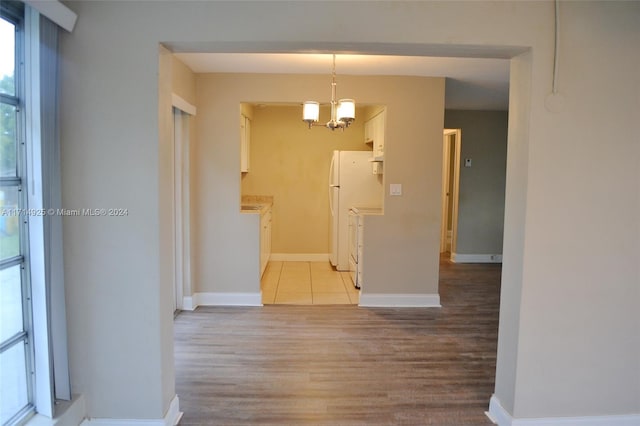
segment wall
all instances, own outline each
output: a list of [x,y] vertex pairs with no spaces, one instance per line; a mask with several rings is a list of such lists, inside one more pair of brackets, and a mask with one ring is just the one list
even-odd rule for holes
[[[504,214],[504,196],[506,176],[507,138],[508,111],[477,111],[445,110],[445,128],[461,129],[461,155],[456,254],[487,255],[502,254]],[[465,158],[472,158],[472,168],[463,167]]]
[[[564,101],[557,109],[544,107],[552,83],[554,6],[552,2],[341,2],[339,14],[322,2],[67,2],[79,17],[74,33],[61,35],[61,126],[63,203],[65,208],[127,207],[130,213],[127,218],[68,218],[64,222],[64,250],[72,384],[74,392],[85,393],[90,417],[160,419],[168,406],[167,395],[174,392],[171,366],[164,368],[163,353],[172,348],[171,314],[166,306],[172,288],[161,275],[161,264],[171,262],[159,249],[165,218],[158,215],[167,189],[159,179],[164,175],[164,139],[159,129],[158,44],[164,42],[173,49],[229,51],[339,51],[425,55],[463,55],[515,57],[512,63],[505,214],[502,298],[495,396],[515,419],[640,413],[640,313],[638,309],[640,273],[640,141],[640,55],[640,2],[560,2],[561,32],[558,88]],[[418,189],[407,186],[405,196],[385,201],[385,219],[370,218],[371,238],[389,249],[413,250],[412,226],[427,219],[421,246],[407,261],[393,254],[369,253],[385,266],[400,261],[420,288],[422,262],[417,260],[437,255],[439,212],[419,213],[420,207],[432,202],[439,207],[439,197],[418,202],[403,213],[403,200],[417,201]],[[218,211],[195,207],[230,226],[213,236],[229,242],[233,253],[241,255],[232,241],[252,239],[239,214],[238,134],[231,134],[201,165],[228,171],[229,180],[217,181],[201,170],[202,182],[234,202]],[[399,130],[390,144],[386,182],[407,182],[417,163],[402,164],[409,153],[392,146],[432,132],[430,128]],[[425,111],[405,121],[390,110],[388,118],[398,126],[423,119]],[[439,195],[439,167],[434,175],[422,176]],[[202,146],[225,135],[223,130],[197,139]],[[309,96],[326,96],[325,75],[321,81]],[[440,162],[440,149],[421,147],[416,155],[431,154]],[[225,274],[213,274],[214,288]],[[227,116],[236,124],[237,107]],[[380,271],[391,284],[399,281]],[[221,251],[208,251],[213,258]]]
[[499,330],[496,373],[495,396],[509,413],[515,415],[516,384],[518,363],[518,353],[522,286],[515,283],[522,283],[523,271],[528,180],[529,117],[531,110],[530,103],[520,101],[530,98],[532,60],[530,51],[511,59],[510,70],[510,92],[507,167],[506,174],[503,260],[501,284]]
[[[559,49],[562,53],[559,78],[560,106],[556,108],[546,100],[551,87],[543,84],[546,69],[537,64],[540,53],[534,50],[532,60],[531,107],[529,123],[528,166],[522,286],[515,410],[518,417],[561,416],[576,413],[587,415],[640,412],[640,310],[640,268],[640,228],[640,126],[640,50],[640,3],[561,3],[562,33]],[[543,377],[554,377],[553,386]],[[607,389],[604,399],[602,389]]]
[[[198,138],[194,165],[196,210],[193,231],[197,238],[193,251],[199,254],[194,266],[195,291],[211,293],[230,292],[250,293],[259,291],[259,274],[253,270],[258,261],[245,253],[257,253],[258,236],[256,216],[239,213],[240,191],[239,152],[239,126],[229,126],[224,123],[236,122],[240,102],[259,103],[299,103],[299,99],[316,99],[321,102],[329,102],[330,88],[325,75],[221,74],[197,74],[198,117],[197,128]],[[371,272],[371,276],[381,275],[380,279],[371,279],[368,287],[372,293],[399,292],[437,294],[438,266],[437,244],[433,256],[429,256],[433,242],[428,239],[439,236],[439,182],[444,93],[444,78],[363,76],[338,76],[337,82],[343,94],[362,104],[387,105],[386,159],[383,179],[394,178],[405,185],[404,196],[385,200],[385,214],[379,224],[382,230],[391,228],[400,233],[402,243],[394,248],[393,254],[401,261],[380,266],[371,261],[370,268],[379,267],[382,271]],[[385,239],[368,243],[371,249],[384,255],[389,253]],[[296,130],[307,137],[308,132],[297,113],[293,121],[301,126]],[[398,286],[390,291],[385,280],[393,276]],[[412,260],[423,264],[423,269],[406,268]],[[324,139],[320,129],[315,129],[314,137]],[[259,123],[257,131],[252,122],[252,134],[259,134]],[[363,130],[354,129],[361,135],[357,138],[363,141]],[[254,108],[254,122],[261,108]],[[411,215],[411,224],[401,218]],[[437,218],[436,230],[430,229]],[[316,184],[325,180],[326,172]],[[404,225],[396,230],[400,220]],[[332,138],[341,135],[325,135]],[[250,171],[245,179],[251,179]]]
[[191,104],[191,105],[195,105],[196,101],[196,93],[195,76],[191,69],[189,68],[182,62],[179,59],[172,55],[171,68],[171,84],[172,92],[176,94]]
[[[268,106],[255,108],[252,122],[251,145],[251,171],[242,177],[242,195],[274,195],[272,227],[272,253],[325,254],[329,252],[329,209],[328,172],[333,150],[370,150],[372,146],[364,145],[363,116],[360,107],[356,113],[356,121],[345,131],[332,131],[323,127],[309,129],[301,119],[301,106]],[[320,118],[321,123],[329,121],[329,107],[323,109]]]

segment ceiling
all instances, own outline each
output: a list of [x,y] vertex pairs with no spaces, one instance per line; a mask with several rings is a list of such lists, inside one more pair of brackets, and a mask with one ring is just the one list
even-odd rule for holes
[[[508,110],[509,72],[509,59],[465,58],[415,56],[371,55],[359,55],[341,54],[336,56],[336,74],[363,75],[392,75],[446,77],[445,108],[450,109],[494,110]],[[272,73],[295,74],[325,74],[330,75],[332,66],[332,54],[236,53],[174,53],[178,58],[196,73]]]

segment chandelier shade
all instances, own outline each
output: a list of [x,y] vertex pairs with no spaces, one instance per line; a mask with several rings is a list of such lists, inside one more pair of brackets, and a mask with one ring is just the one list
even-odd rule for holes
[[337,121],[351,121],[355,120],[355,103],[353,99],[342,99],[338,102],[337,113]]
[[[355,119],[355,101],[352,99],[344,99],[336,100],[337,85],[336,80],[336,73],[335,68],[336,56],[334,53],[333,58],[333,63],[331,89],[331,118],[324,126],[332,130],[339,128],[343,130],[349,126]],[[319,126],[319,103],[315,101],[305,101],[303,105],[303,121],[308,124],[309,129],[313,126]]]
[[303,121],[309,123],[318,122],[319,118],[319,103],[314,101],[306,101],[303,105]]

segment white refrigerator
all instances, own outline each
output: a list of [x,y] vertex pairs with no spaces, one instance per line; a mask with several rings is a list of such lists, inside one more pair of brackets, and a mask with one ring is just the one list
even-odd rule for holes
[[334,151],[329,171],[330,239],[330,262],[339,271],[349,271],[348,213],[351,207],[374,208],[382,208],[383,188],[379,176],[373,174],[371,163],[369,160],[372,156],[371,151]]

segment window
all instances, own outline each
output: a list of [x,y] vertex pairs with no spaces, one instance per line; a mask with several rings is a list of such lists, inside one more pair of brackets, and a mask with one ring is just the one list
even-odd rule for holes
[[0,23],[0,302],[0,425],[15,423],[33,412],[33,351],[31,311],[31,298],[28,273],[29,268],[25,264],[27,256],[27,222],[24,218],[26,210],[26,195],[24,189],[24,161],[23,84],[21,63],[23,24],[23,12],[21,4],[3,2]]

